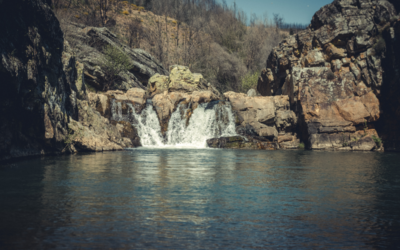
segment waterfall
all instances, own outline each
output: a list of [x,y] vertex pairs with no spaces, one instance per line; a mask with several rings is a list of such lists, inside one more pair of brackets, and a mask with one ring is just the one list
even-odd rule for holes
[[171,115],[168,125],[168,129],[164,138],[162,134],[158,117],[151,103],[147,104],[139,115],[131,103],[126,103],[130,110],[127,115],[122,115],[121,103],[116,103],[112,101],[112,119],[117,120],[128,120],[137,128],[139,137],[141,138],[141,142],[144,147],[179,147],[202,148],[207,147],[206,142],[207,139],[226,136],[236,136],[235,125],[230,103],[218,102],[205,103],[198,105],[198,107],[192,111],[191,108],[180,104],[177,108]]
[[160,124],[156,113],[153,108],[151,104],[147,104],[146,108],[142,112],[141,114],[136,114],[135,110],[131,104],[128,104],[132,111],[132,114],[137,124],[133,123],[136,127],[143,146],[160,146],[158,147],[164,146],[161,130]]
[[174,146],[202,147],[206,147],[206,140],[212,138],[224,136],[232,136],[236,135],[233,115],[229,104],[221,104],[213,105],[209,109],[210,104],[200,104],[193,112],[189,120],[188,126],[186,126],[186,118],[188,110],[181,111],[182,107],[178,106],[177,110],[172,114],[168,125],[167,138],[167,145]]

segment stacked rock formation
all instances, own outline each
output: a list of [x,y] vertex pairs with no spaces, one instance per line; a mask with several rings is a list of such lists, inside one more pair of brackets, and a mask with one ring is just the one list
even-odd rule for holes
[[298,114],[302,140],[306,141],[310,149],[367,150],[376,149],[378,145],[373,141],[378,137],[375,126],[381,115],[380,99],[383,82],[383,75],[382,60],[384,56],[385,44],[384,34],[396,20],[396,10],[390,2],[384,0],[380,1],[368,0],[337,0],[321,8],[314,16],[310,26],[305,30],[282,41],[278,47],[273,50],[267,61],[267,68],[263,70],[257,86],[258,91],[264,96],[288,95],[290,100],[291,108]]

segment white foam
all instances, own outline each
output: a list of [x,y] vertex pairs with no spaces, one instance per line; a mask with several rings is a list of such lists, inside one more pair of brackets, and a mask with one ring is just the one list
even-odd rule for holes
[[[196,149],[203,148],[207,148],[206,140],[224,136],[236,136],[234,117],[232,113],[230,104],[223,104],[219,103],[207,109],[207,104],[200,104],[193,112],[186,127],[187,122],[186,117],[188,110],[179,105],[177,109],[171,116],[165,139],[163,138],[159,121],[156,113],[151,104],[148,104],[141,114],[136,114],[133,105],[127,104],[132,110],[132,114],[135,121],[133,124],[137,129],[143,147],[148,148],[192,148]],[[120,117],[118,110],[112,111],[116,113],[115,117]]]

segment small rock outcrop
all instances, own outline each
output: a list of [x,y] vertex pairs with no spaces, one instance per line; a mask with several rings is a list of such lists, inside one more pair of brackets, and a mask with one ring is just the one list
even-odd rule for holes
[[[384,0],[380,1],[364,0],[336,0],[330,4],[323,7],[315,14],[310,25],[307,29],[285,39],[271,53],[267,61],[267,68],[263,70],[258,83],[257,89],[264,96],[274,96],[285,95],[289,97],[291,109],[295,111],[299,118],[300,136],[310,149],[357,150],[361,147],[352,145],[353,136],[357,137],[358,144],[365,142],[365,150],[376,149],[377,145],[373,145],[371,135],[376,133],[376,125],[381,115],[381,102],[384,70],[382,66],[386,44],[383,35],[392,25],[397,12],[390,2]],[[363,139],[356,136],[359,132],[363,134]],[[371,129],[371,133],[363,132]]]

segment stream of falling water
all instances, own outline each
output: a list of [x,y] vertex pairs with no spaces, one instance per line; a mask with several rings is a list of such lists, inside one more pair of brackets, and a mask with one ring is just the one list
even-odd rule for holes
[[139,114],[135,113],[135,109],[131,104],[127,104],[131,111],[126,116],[122,115],[122,109],[121,104],[114,101],[112,103],[112,119],[117,120],[127,120],[133,124],[137,129],[141,142],[144,147],[161,147],[196,148],[203,148],[207,147],[206,142],[207,139],[226,136],[233,136],[237,135],[235,129],[234,117],[229,103],[204,103],[199,105],[193,112],[187,121],[187,116],[190,109],[180,105],[177,108],[172,114],[168,124],[168,128],[165,137],[162,135],[160,123],[156,113],[153,108],[152,104],[147,104],[146,108]]

